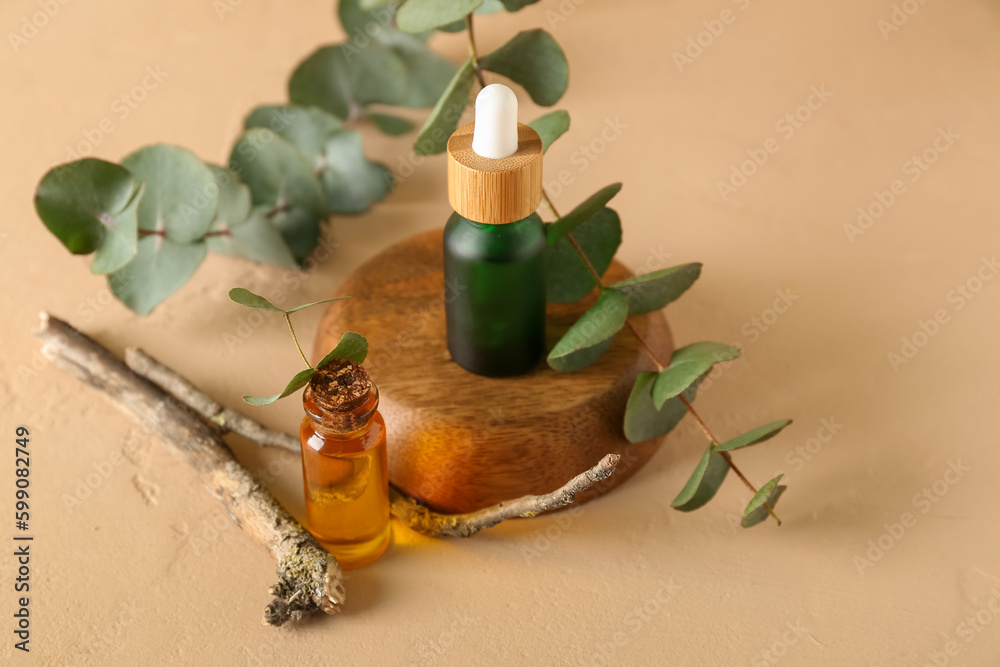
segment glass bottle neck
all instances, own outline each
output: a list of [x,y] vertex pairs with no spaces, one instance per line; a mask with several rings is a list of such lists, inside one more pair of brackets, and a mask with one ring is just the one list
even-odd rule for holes
[[466,224],[476,229],[488,231],[498,231],[511,232],[520,231],[520,228],[532,225],[537,217],[534,213],[520,220],[504,224],[495,224],[483,223],[472,220],[456,213],[455,215],[461,223]]
[[321,397],[318,401],[311,386],[307,386],[303,395],[303,406],[306,414],[313,424],[314,430],[325,436],[341,438],[357,437],[367,432],[371,427],[379,402],[378,392],[374,386],[364,401],[348,410],[332,410],[324,406]]
[[332,437],[352,437],[363,434],[371,427],[379,402],[379,392],[365,370],[358,364],[344,359],[336,359],[316,369],[303,393],[303,407],[317,432]]

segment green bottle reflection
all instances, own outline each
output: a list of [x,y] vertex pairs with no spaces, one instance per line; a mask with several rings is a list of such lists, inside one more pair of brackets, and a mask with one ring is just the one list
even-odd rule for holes
[[468,371],[484,376],[501,377],[522,374],[534,367],[545,350],[545,295],[544,252],[546,245],[546,231],[540,218],[535,214],[508,224],[489,225],[472,221],[454,213],[444,229],[444,274],[447,290],[446,311],[448,348],[453,360]]

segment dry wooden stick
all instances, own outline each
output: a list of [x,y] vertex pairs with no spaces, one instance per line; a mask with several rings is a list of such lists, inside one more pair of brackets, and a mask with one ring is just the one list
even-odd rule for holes
[[608,454],[591,469],[576,476],[558,490],[544,495],[528,495],[473,512],[462,514],[447,515],[434,512],[394,488],[390,487],[392,515],[418,532],[436,537],[467,537],[510,518],[521,517],[532,517],[542,512],[562,507],[573,502],[577,494],[589,488],[594,484],[609,477],[614,471],[620,458],[620,454]]
[[180,400],[131,370],[109,351],[65,322],[42,312],[40,329],[34,334],[43,341],[43,354],[54,363],[87,384],[104,392],[113,403],[174,449],[198,474],[205,487],[223,503],[233,520],[255,539],[268,547],[277,562],[278,581],[269,591],[275,598],[264,611],[264,624],[280,625],[289,620],[300,620],[317,612],[338,613],[345,598],[340,565],[270,494],[237,460],[217,432],[198,414]]
[[125,363],[134,372],[148,379],[189,407],[206,419],[222,433],[236,433],[262,446],[283,449],[300,456],[300,446],[298,438],[266,427],[238,412],[223,406],[196,387],[188,380],[141,349],[137,348],[127,348],[125,352]]
[[[391,509],[392,515],[412,529],[432,537],[468,537],[510,518],[534,516],[544,511],[560,508],[572,502],[576,495],[612,475],[621,456],[609,453],[591,469],[578,475],[554,492],[538,496],[531,495],[508,501],[471,513],[449,515],[434,512],[403,492],[390,485]],[[299,453],[299,441],[290,435],[269,429],[240,413],[223,407],[195,387],[183,377],[140,349],[130,347],[125,354],[126,364],[137,373],[148,378],[223,430],[241,435],[262,445],[275,447]]]

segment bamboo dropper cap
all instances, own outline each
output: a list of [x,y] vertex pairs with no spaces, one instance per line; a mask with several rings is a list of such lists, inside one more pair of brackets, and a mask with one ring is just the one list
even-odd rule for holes
[[[476,222],[495,225],[515,222],[532,214],[539,206],[542,194],[542,143],[538,134],[529,126],[516,122],[516,96],[502,84],[493,84],[481,90],[476,103],[476,121],[459,128],[451,136],[447,145],[448,200],[459,215]],[[477,148],[487,155],[502,155],[502,157],[488,157],[473,150],[474,136]],[[516,147],[514,142],[516,123]],[[481,130],[476,131],[477,122]]]

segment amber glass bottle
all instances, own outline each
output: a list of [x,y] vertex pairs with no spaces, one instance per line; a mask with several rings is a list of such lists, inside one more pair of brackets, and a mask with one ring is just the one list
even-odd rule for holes
[[302,395],[306,415],[300,428],[306,515],[309,530],[347,569],[362,567],[374,561],[386,550],[390,537],[387,454],[385,424],[377,409],[379,400],[377,389],[364,369],[356,363],[344,360],[335,360],[316,370]]

